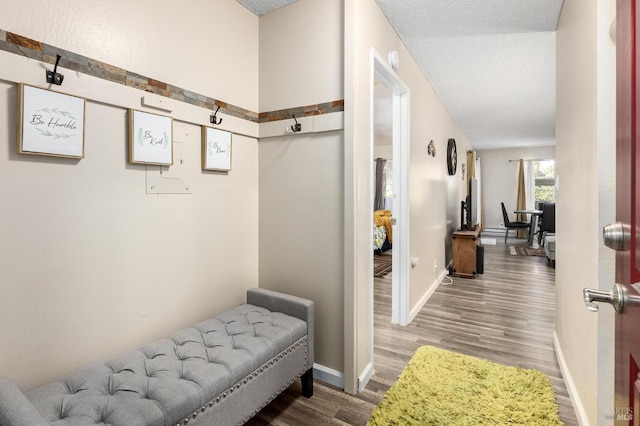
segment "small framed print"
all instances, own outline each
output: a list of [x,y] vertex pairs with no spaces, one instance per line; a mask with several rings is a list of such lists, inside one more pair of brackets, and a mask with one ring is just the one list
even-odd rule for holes
[[84,154],[85,116],[86,99],[79,97],[65,94],[20,83],[18,90],[18,109],[17,152],[21,154],[28,154],[75,158],[82,159]]
[[173,121],[171,117],[130,109],[129,112],[129,163],[140,164],[163,165],[168,166],[173,164],[173,134],[172,129]]
[[231,166],[232,133],[228,132],[206,126],[202,126],[202,169],[216,171],[231,171]]

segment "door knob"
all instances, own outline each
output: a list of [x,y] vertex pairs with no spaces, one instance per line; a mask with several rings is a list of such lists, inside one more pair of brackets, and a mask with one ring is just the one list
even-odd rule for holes
[[630,226],[621,222],[614,222],[603,227],[603,239],[606,246],[616,251],[628,251],[630,248],[630,241],[631,237]]
[[597,312],[599,309],[598,303],[608,303],[612,305],[617,314],[621,314],[623,312],[625,305],[634,304],[640,304],[640,297],[636,296],[630,296],[626,294],[622,286],[618,284],[614,284],[612,290],[608,292],[599,290],[595,290],[587,288],[583,289],[584,302],[588,309],[593,312]]
[[621,286],[616,283],[610,292],[586,288],[583,289],[584,302],[587,307],[587,309],[593,312],[596,312],[600,309],[598,303],[608,303],[612,305],[617,314],[623,313],[624,305],[624,297]]

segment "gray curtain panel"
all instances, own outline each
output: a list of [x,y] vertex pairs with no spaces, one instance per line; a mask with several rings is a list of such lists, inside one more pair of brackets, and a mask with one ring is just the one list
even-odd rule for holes
[[374,210],[384,210],[384,197],[383,193],[385,184],[385,178],[384,173],[386,162],[387,160],[380,158],[376,158],[375,161],[376,170],[375,168],[376,182],[375,189]]

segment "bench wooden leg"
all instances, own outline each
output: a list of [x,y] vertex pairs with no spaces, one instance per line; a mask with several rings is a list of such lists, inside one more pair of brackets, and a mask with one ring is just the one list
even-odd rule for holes
[[302,388],[302,393],[306,398],[310,398],[313,394],[313,369],[311,368],[301,376]]

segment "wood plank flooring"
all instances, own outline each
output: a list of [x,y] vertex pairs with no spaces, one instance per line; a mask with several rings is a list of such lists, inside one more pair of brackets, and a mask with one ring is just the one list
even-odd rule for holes
[[320,382],[315,382],[313,398],[302,398],[299,380],[250,421],[248,425],[365,425],[372,411],[398,376],[418,347],[428,345],[482,358],[502,364],[540,370],[549,376],[556,392],[561,419],[568,426],[578,425],[554,352],[552,334],[555,327],[555,272],[544,257],[514,256],[509,253],[509,245],[521,244],[522,240],[509,239],[507,246],[500,237],[495,245],[485,245],[485,261],[484,274],[475,279],[453,278],[453,284],[448,286],[441,285],[409,326],[404,327],[390,324],[391,296],[391,284],[389,279],[375,278],[374,313],[375,317],[374,354],[375,375],[361,394],[353,396]]

